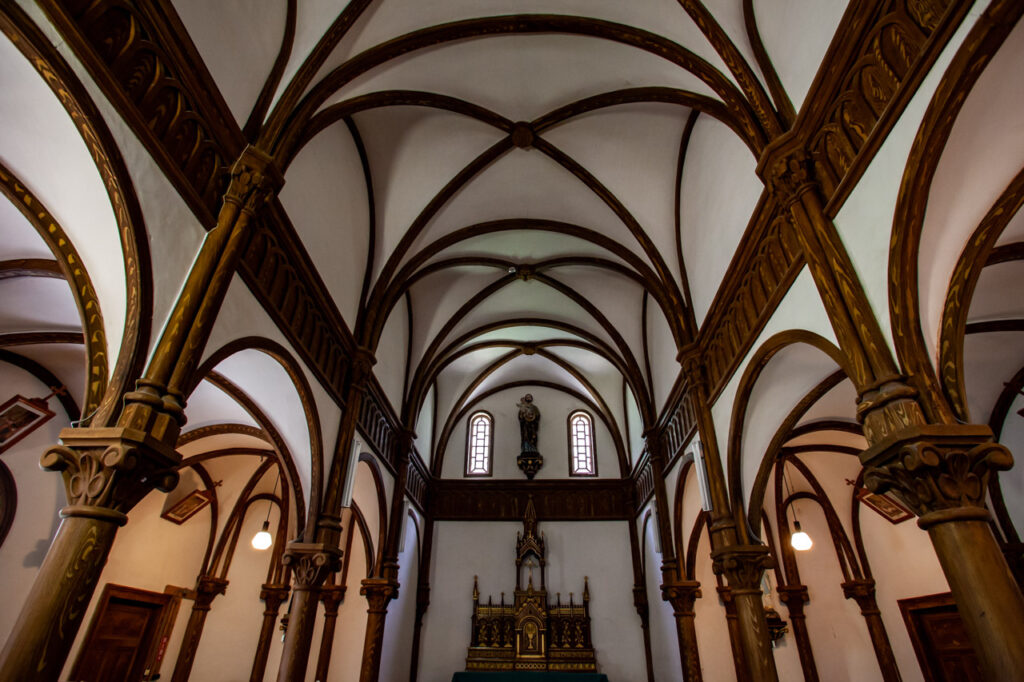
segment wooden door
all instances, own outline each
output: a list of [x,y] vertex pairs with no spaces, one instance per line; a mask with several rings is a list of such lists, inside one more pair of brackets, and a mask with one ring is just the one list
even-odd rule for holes
[[138,682],[149,679],[157,656],[160,640],[169,624],[172,595],[149,592],[107,583],[104,589],[70,678],[75,682]]
[[968,639],[967,633],[951,593],[946,593],[898,601],[923,673],[927,682],[984,682],[977,657]]

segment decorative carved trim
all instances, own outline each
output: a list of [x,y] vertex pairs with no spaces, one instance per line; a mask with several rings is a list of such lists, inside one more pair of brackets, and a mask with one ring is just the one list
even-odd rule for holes
[[706,365],[706,372],[711,392],[710,399],[714,400],[727,382],[804,265],[802,250],[788,214],[774,199],[763,197],[722,282],[711,308],[700,330],[699,339]]
[[654,492],[655,483],[654,474],[650,459],[649,453],[646,449],[642,452],[634,471],[632,479],[635,497],[635,504],[634,515],[638,513],[643,508]]
[[281,562],[291,570],[294,590],[310,590],[318,588],[323,584],[328,575],[339,570],[341,558],[341,550],[319,543],[304,543],[292,542],[287,547]]
[[532,481],[510,480],[465,480],[433,480],[428,513],[436,520],[504,520],[521,521],[531,494],[538,517],[554,521],[577,520],[625,520],[633,517],[631,500],[632,487],[629,480],[536,480]]
[[987,520],[991,517],[984,504],[990,476],[996,471],[1008,470],[1013,465],[1013,457],[1003,445],[991,441],[991,432],[988,427],[966,426],[924,426],[907,429],[884,442],[863,452],[860,458],[866,469],[864,477],[866,487],[877,494],[892,491],[913,511],[920,517],[919,524],[922,528],[947,521],[968,519]]

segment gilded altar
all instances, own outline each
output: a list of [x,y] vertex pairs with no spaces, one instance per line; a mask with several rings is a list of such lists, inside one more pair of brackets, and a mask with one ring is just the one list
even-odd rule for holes
[[[533,671],[596,672],[596,658],[591,639],[589,604],[590,597],[588,580],[585,576],[579,604],[571,593],[567,604],[562,603],[560,594],[556,594],[555,604],[550,603],[546,586],[545,539],[543,533],[538,536],[536,513],[531,499],[527,506],[523,532],[517,534],[516,553],[516,583],[512,604],[506,604],[504,592],[498,605],[489,597],[486,604],[481,604],[477,579],[474,577],[472,631],[466,666],[467,671]],[[534,568],[539,569],[539,586],[534,585]]]

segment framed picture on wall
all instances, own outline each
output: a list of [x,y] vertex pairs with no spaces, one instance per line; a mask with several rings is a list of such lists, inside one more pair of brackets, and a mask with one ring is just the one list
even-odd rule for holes
[[886,494],[877,494],[870,491],[866,488],[861,487],[857,489],[856,496],[859,501],[894,524],[899,524],[913,517],[913,513],[892,497]]
[[213,497],[213,493],[208,490],[201,490],[195,489],[176,503],[168,510],[161,514],[163,518],[179,525],[183,523],[193,516],[210,503]]
[[48,409],[45,400],[26,398],[20,395],[16,395],[0,407],[0,452],[5,451],[54,416],[54,412]]

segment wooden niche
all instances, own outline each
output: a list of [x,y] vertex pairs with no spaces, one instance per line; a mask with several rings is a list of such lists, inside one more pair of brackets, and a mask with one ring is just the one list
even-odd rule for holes
[[[513,604],[505,604],[504,592],[498,605],[489,597],[486,604],[481,604],[477,580],[474,576],[472,633],[466,666],[467,671],[531,671],[596,672],[596,655],[591,641],[588,580],[585,576],[581,602],[576,604],[571,593],[569,604],[562,604],[558,594],[555,605],[549,602],[546,587],[545,537],[537,532],[536,511],[531,497],[527,504],[523,521],[525,531],[517,533],[516,554],[516,582]],[[534,567],[539,569],[539,588],[534,583]]]

